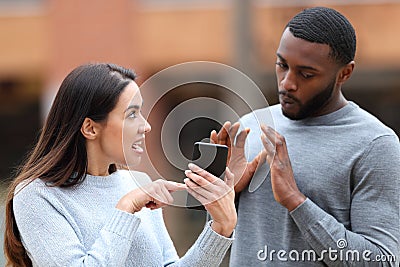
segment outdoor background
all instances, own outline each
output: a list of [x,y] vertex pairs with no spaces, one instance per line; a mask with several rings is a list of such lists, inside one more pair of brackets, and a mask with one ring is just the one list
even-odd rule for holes
[[[347,16],[356,29],[358,39],[355,71],[351,80],[343,86],[345,96],[376,116],[399,134],[400,130],[400,33],[400,2],[395,0],[328,0],[324,1],[310,0],[223,0],[112,0],[0,0],[0,180],[3,185],[12,177],[12,173],[35,142],[52,99],[62,79],[76,66],[88,62],[111,62],[135,69],[139,76],[139,85],[152,75],[169,66],[189,61],[215,61],[235,67],[253,79],[262,91],[270,104],[277,104],[275,70],[275,54],[283,28],[291,17],[306,7],[323,5],[335,8]],[[157,113],[149,118],[154,130],[147,136],[148,152],[157,165],[158,171],[165,177],[183,177],[182,171],[170,166],[163,156],[159,138],[160,125],[170,110],[182,102],[194,97],[205,96],[224,100],[225,91],[210,85],[202,84],[177,88],[165,96],[157,105]],[[170,207],[165,209],[165,221],[179,254],[183,255],[199,234],[205,222],[205,213],[197,211],[190,211],[184,208]],[[208,136],[210,130],[220,126],[215,121],[201,119],[193,121],[184,127],[180,139],[182,153],[189,157],[193,142]],[[155,173],[148,169],[148,163],[144,162],[138,169],[147,172],[154,178]],[[218,107],[204,106],[204,109],[214,109],[218,113]],[[5,263],[0,252],[0,266]],[[146,106],[146,92],[142,92],[144,96]]]

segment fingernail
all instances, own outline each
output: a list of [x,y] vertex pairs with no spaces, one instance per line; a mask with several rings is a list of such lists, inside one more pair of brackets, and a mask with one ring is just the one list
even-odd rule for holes
[[193,163],[189,163],[188,166],[190,169],[194,168],[195,165]]
[[184,174],[185,172],[185,175],[187,175],[192,171],[188,170],[185,170]]

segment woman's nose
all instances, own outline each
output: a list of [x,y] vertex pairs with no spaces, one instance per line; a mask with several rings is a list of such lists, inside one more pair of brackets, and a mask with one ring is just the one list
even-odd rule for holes
[[145,120],[144,131],[146,133],[150,132],[151,130],[151,125],[147,122],[149,121]]

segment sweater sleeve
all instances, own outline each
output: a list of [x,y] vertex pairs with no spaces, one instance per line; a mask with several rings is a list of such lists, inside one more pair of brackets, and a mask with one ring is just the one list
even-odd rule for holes
[[158,226],[158,233],[159,241],[162,242],[163,252],[163,266],[176,267],[182,266],[201,267],[208,267],[219,266],[234,239],[234,234],[229,239],[214,232],[211,227],[211,221],[207,222],[203,230],[195,242],[182,258],[179,259],[175,248],[166,228],[163,220],[161,211],[157,211],[159,219],[157,220],[160,224]]
[[205,267],[211,267],[220,265],[228,249],[232,243],[234,239],[234,233],[231,238],[227,238],[218,234],[212,230],[211,226],[212,220],[206,224],[206,225],[201,233],[198,238],[193,245],[186,253],[182,258],[173,264],[167,266],[176,267],[180,266]]
[[400,198],[399,193],[400,185],[400,150],[397,136],[381,136],[374,140],[354,167],[352,178],[354,182],[350,209],[351,229],[347,229],[332,216],[327,213],[309,199],[291,212],[291,216],[311,247],[323,260],[329,266],[398,266],[400,258]]
[[59,213],[60,207],[55,197],[45,197],[44,188],[30,187],[29,185],[15,195],[13,203],[13,208],[17,225],[24,245],[32,261],[34,266],[123,266],[129,252],[134,235],[140,223],[140,219],[130,214],[115,209],[109,220],[104,226],[98,234],[98,237],[90,248],[86,248],[82,243],[80,237],[80,233],[75,231],[70,222],[66,219],[65,214]]

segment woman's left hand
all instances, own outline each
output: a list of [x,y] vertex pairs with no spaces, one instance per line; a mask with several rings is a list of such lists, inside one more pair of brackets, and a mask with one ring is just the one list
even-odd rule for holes
[[187,187],[187,191],[204,205],[205,209],[209,212],[213,220],[211,227],[214,231],[223,236],[230,237],[236,225],[237,219],[237,215],[234,202],[235,196],[234,189],[234,176],[230,170],[226,168],[224,181],[194,164],[190,163],[188,167],[191,170],[186,170],[185,173],[187,177],[184,181]]

